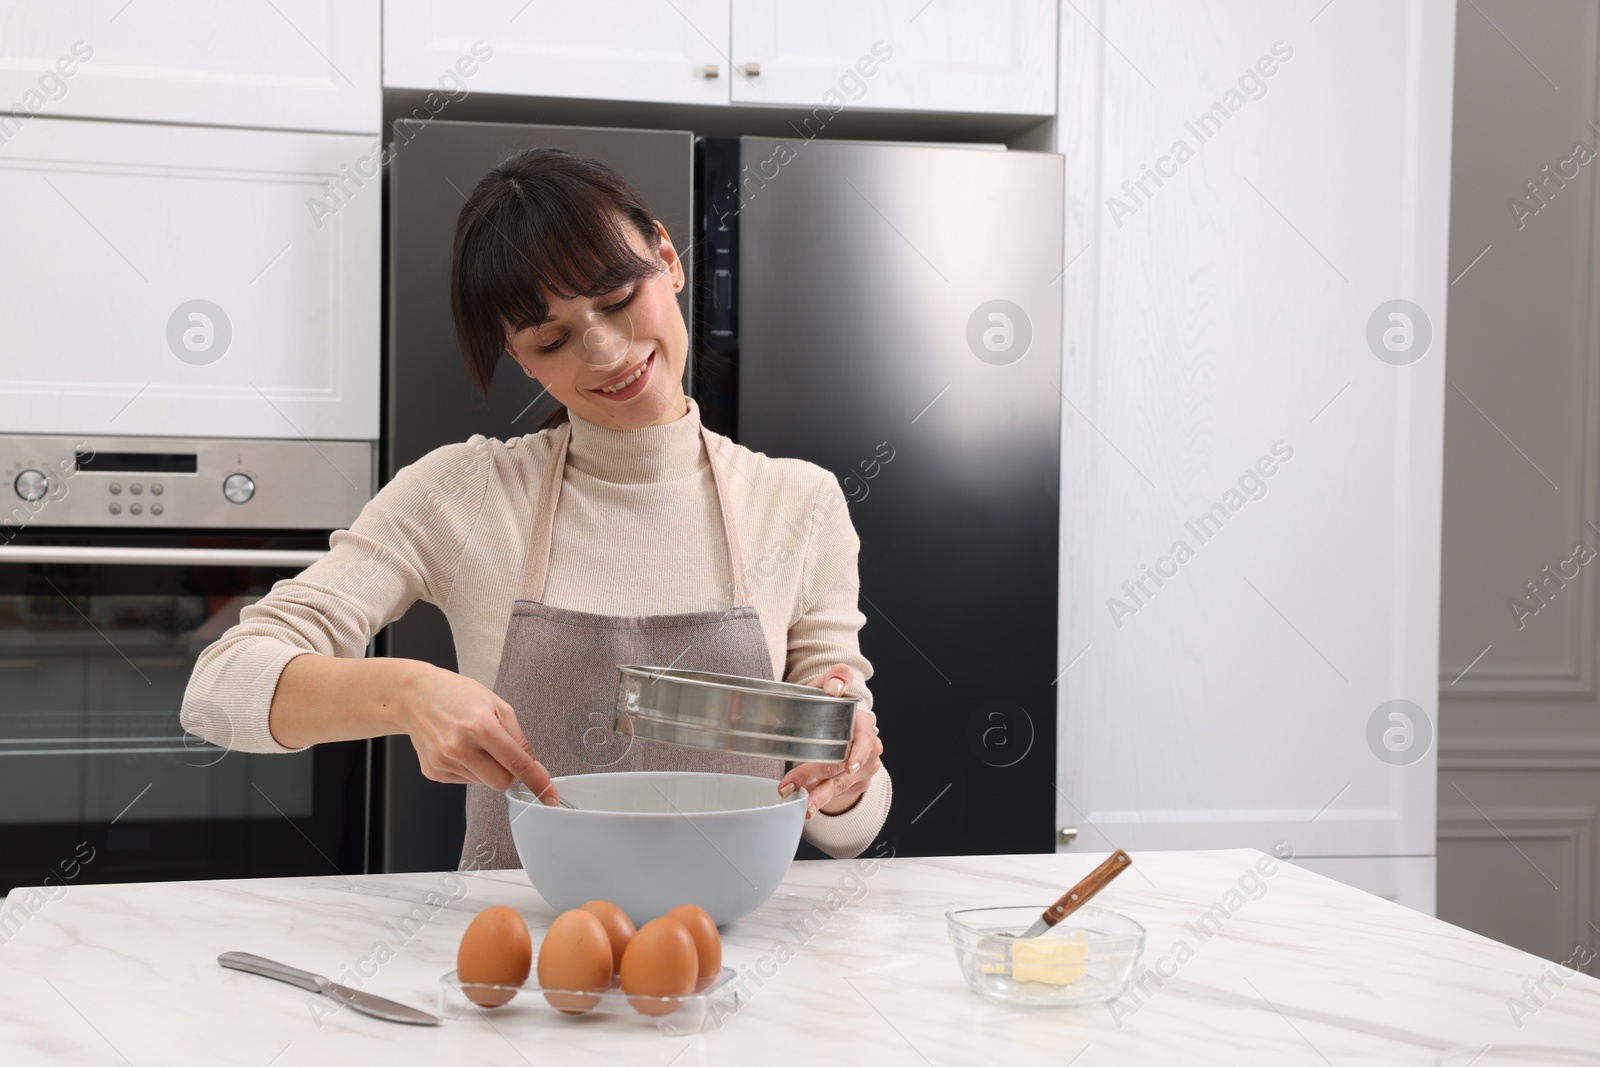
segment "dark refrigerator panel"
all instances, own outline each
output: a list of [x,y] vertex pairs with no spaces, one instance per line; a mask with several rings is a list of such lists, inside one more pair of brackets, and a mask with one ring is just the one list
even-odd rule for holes
[[737,215],[739,259],[737,362],[737,439],[756,451],[811,460],[839,476],[860,541],[862,647],[876,674],[871,682],[896,801],[884,834],[900,854],[988,854],[1053,850],[1059,481],[1063,162],[1059,155],[965,148],[744,138]]
[[[389,339],[384,461],[386,477],[435,448],[480,434],[503,439],[537,431],[556,405],[508,358],[503,357],[487,403],[479,395],[462,362],[450,322],[448,283],[454,227],[467,195],[490,169],[521,150],[550,145],[607,162],[633,184],[668,232],[683,260],[689,278],[679,298],[686,322],[693,328],[695,222],[692,203],[693,137],[687,132],[436,121],[393,142],[389,178]],[[433,782],[423,777],[407,737],[385,739],[377,846],[382,870],[396,871],[455,869],[464,833],[464,787]],[[446,619],[435,607],[419,603],[386,630],[386,654],[457,669],[453,641]]]
[[694,356],[693,392],[701,409],[702,422],[713,431],[737,440],[738,306],[736,296],[739,262],[739,200],[741,155],[738,138],[698,138],[695,155],[695,189],[698,231],[696,269],[702,281],[696,292],[696,331],[690,334]]
[[[386,476],[441,445],[462,441],[476,432],[501,439],[534,431],[555,406],[539,389],[510,359],[504,357],[486,405],[471,382],[457,346],[450,317],[448,282],[455,224],[467,196],[490,169],[524,149],[554,146],[606,162],[632,183],[666,228],[688,271],[693,270],[692,135],[681,132],[434,121],[393,149],[389,180],[390,316],[388,406],[385,440]],[[679,297],[686,321],[692,323],[693,274]]]

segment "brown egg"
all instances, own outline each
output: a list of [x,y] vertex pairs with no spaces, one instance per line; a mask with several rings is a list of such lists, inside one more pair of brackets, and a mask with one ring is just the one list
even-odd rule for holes
[[679,1004],[650,1001],[646,997],[682,996],[692,992],[696,986],[698,966],[694,940],[681,922],[672,917],[661,917],[647,923],[638,930],[625,951],[621,965],[621,983],[624,993],[640,995],[630,998],[630,1003],[638,1012],[649,1015],[665,1015],[677,1010]]
[[462,990],[469,999],[483,1007],[496,1007],[514,998],[514,991],[471,988],[470,983],[519,986],[525,982],[529,974],[532,957],[531,939],[528,927],[518,912],[507,906],[493,906],[479,913],[468,926],[460,942],[457,960],[457,977],[466,987]]
[[598,900],[585,903],[581,908],[594,914],[600,919],[606,930],[612,951],[614,971],[620,969],[621,960],[627,946],[636,932],[636,928],[626,912],[610,902]]
[[[603,991],[609,984],[612,974],[612,951],[606,929],[598,916],[581,909],[572,909],[561,914],[547,931],[539,949],[537,971],[539,985],[547,989]],[[599,1003],[599,997],[546,992],[545,997],[551,1005],[568,1014],[582,1014]]]
[[668,912],[668,917],[675,918],[685,926],[695,943],[698,963],[698,975],[701,979],[717,975],[721,969],[722,951],[719,932],[716,925],[707,912],[695,905],[685,904],[674,908]]

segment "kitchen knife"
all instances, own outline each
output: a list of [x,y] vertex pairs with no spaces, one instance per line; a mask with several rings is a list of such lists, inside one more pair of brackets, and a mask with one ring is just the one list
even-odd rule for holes
[[1049,908],[1022,934],[1018,935],[1019,939],[1035,938],[1041,936],[1084,904],[1131,864],[1131,859],[1125,851],[1118,849],[1101,864],[1070,889]]
[[224,967],[276,979],[312,992],[317,992],[358,1011],[388,1021],[420,1025],[438,1025],[442,1022],[438,1017],[411,1007],[330,981],[324,977],[245,952],[224,952],[218,956],[218,963]]

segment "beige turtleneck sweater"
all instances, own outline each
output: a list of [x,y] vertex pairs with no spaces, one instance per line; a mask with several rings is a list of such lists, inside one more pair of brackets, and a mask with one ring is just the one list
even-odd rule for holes
[[[420,599],[440,607],[450,622],[461,673],[492,688],[554,434],[547,431],[503,441],[480,436],[435,450],[395,474],[347,529],[333,532],[328,554],[241,611],[240,621],[201,653],[185,695],[180,721],[187,730],[220,745],[248,752],[290,752],[269,733],[269,709],[279,674],[300,653],[361,658],[374,635]],[[615,615],[670,614],[728,607],[729,568],[712,475],[702,453],[699,408],[691,398],[686,416],[666,425],[614,431],[574,416],[564,480],[556,513],[545,601],[554,607]],[[807,684],[838,662],[850,665],[869,709],[871,667],[859,650],[857,540],[838,481],[828,471],[801,460],[768,458],[713,433],[741,546],[748,590],[760,617],[776,678]],[[891,780],[882,769],[854,808],[838,817],[819,813],[806,825],[806,838],[829,855],[848,858],[862,852],[882,828],[891,799]]]

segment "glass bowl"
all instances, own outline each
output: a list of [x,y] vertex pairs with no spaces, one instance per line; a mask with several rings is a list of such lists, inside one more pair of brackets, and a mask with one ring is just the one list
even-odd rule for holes
[[948,929],[963,976],[974,991],[993,1000],[1020,1005],[1051,1006],[1097,1004],[1113,999],[1127,987],[1145,941],[1145,928],[1124,915],[1092,905],[1082,907],[1039,938],[1024,940],[1018,938],[1051,904],[1047,902],[1035,905],[951,910],[947,913]]
[[[498,1001],[497,1005],[473,1010],[491,1020],[503,1013],[530,1010],[555,1014],[557,1010],[546,998],[545,992],[563,995],[589,1007],[581,1014],[565,1016],[572,1019],[587,1019],[592,1016],[620,1016],[617,1025],[654,1025],[664,1036],[684,1036],[700,1033],[710,1021],[712,1029],[720,1026],[724,1018],[739,1011],[746,1001],[737,987],[728,983],[738,975],[732,968],[724,967],[716,975],[699,979],[693,993],[662,997],[623,994],[615,974],[608,989],[601,992],[544,990],[532,975],[524,985],[502,985],[483,983],[463,983],[454,969],[441,977],[439,989],[439,1013],[445,1020],[459,1020],[479,1002]],[[650,1010],[643,1013],[633,1005],[636,1000]]]

